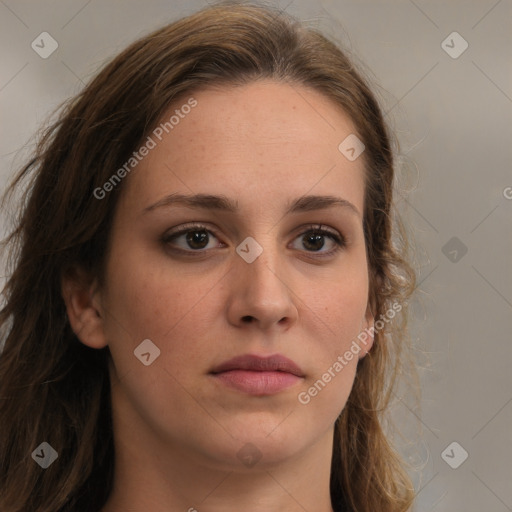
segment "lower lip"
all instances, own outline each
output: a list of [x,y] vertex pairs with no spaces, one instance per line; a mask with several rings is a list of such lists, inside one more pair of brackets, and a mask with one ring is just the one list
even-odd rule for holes
[[253,395],[269,395],[277,393],[290,387],[299,382],[302,378],[290,373],[277,371],[260,371],[238,370],[232,370],[213,375],[226,385],[242,392]]

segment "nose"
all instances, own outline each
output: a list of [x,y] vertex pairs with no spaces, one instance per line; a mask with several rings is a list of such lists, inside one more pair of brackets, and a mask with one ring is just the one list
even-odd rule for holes
[[230,323],[238,327],[246,327],[251,326],[268,332],[274,330],[281,331],[289,329],[297,320],[298,316],[297,303],[298,299],[291,282],[290,270],[287,266],[282,248],[272,248],[265,246],[262,253],[253,261],[249,263],[237,254],[235,254],[235,262],[230,277],[230,292],[228,304],[228,316]]

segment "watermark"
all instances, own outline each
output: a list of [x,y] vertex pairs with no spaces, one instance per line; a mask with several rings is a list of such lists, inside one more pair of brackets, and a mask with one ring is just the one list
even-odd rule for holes
[[134,350],[134,355],[146,366],[150,365],[159,357],[161,352],[159,348],[149,339],[144,339]]
[[138,164],[153,149],[157,146],[158,142],[162,140],[164,133],[170,133],[191,110],[194,107],[198,104],[196,99],[192,97],[186,103],[182,105],[180,109],[176,109],[168,121],[160,123],[152,132],[152,135],[148,135],[145,143],[137,151],[133,152],[131,157],[101,186],[94,189],[93,194],[96,199],[101,200],[106,197],[107,193],[111,192]]
[[469,455],[467,451],[458,443],[458,442],[454,441],[445,448],[441,454],[442,459],[453,469],[456,469],[465,462]]
[[349,350],[345,351],[343,355],[338,356],[337,359],[308,390],[300,392],[297,397],[301,404],[306,405],[326,387],[327,384],[348,365],[351,360],[360,353],[361,348],[357,340],[366,346],[369,340],[374,338],[375,333],[383,329],[387,323],[391,322],[398,312],[402,311],[402,305],[396,302],[375,322],[373,326],[366,328],[358,334],[357,339],[353,340]]
[[457,32],[453,31],[441,42],[441,47],[452,59],[456,59],[460,57],[467,49],[469,45],[467,41]]
[[458,237],[454,236],[443,246],[441,250],[446,257],[453,263],[460,261],[468,251],[468,248]]
[[253,237],[247,237],[236,247],[236,251],[247,263],[251,263],[259,257],[263,251],[263,249]]
[[238,459],[246,466],[250,468],[254,466],[262,457],[262,453],[254,444],[250,443],[246,443],[237,453]]
[[50,57],[58,48],[58,42],[47,32],[45,31],[41,33],[32,41],[31,46],[32,48],[41,58],[46,59]]
[[47,441],[43,442],[33,451],[31,455],[34,461],[40,465],[42,469],[47,469],[58,457],[58,453]]
[[365,151],[365,146],[363,142],[354,134],[350,134],[339,144],[338,149],[349,161],[354,161]]

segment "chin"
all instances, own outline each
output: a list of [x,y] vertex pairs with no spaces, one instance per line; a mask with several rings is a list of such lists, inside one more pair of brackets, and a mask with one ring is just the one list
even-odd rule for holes
[[281,440],[273,440],[261,438],[251,440],[247,438],[242,442],[234,441],[231,446],[211,454],[212,459],[215,459],[215,465],[220,469],[226,471],[234,471],[238,473],[261,471],[269,470],[279,466],[301,451],[303,440],[295,436],[287,445],[283,445]]
[[303,432],[299,425],[295,425],[285,419],[287,415],[283,414],[278,417],[274,415],[261,415],[264,417],[255,417],[259,415],[252,414],[246,421],[240,420],[230,425],[229,432],[233,437],[228,440],[227,446],[223,449],[222,460],[227,461],[239,469],[256,467],[262,469],[269,468],[279,464],[303,450],[309,443],[314,444],[314,434],[310,432]]

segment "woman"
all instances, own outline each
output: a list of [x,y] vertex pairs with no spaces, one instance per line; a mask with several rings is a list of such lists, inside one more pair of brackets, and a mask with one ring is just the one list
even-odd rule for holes
[[0,510],[8,512],[285,510],[382,512],[409,510],[415,494],[400,459],[383,433],[382,422],[406,341],[406,301],[414,287],[414,274],[404,257],[405,245],[392,224],[393,155],[389,133],[372,91],[341,50],[319,34],[270,8],[235,3],[214,5],[144,37],[120,54],[69,104],[43,138],[33,159],[21,170],[12,188],[32,177],[17,225],[9,238],[13,248],[13,266],[0,319],[6,343],[0,358]]

